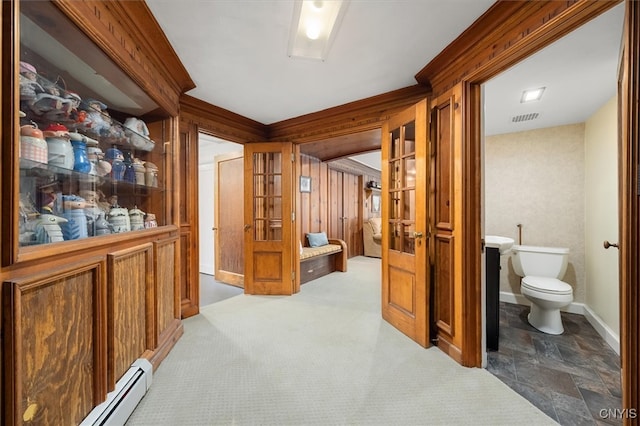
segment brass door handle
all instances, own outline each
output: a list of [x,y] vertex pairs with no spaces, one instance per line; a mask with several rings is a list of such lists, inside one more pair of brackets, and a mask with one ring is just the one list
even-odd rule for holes
[[614,247],[619,249],[619,244],[617,243],[611,243],[605,240],[603,246],[604,244],[604,248],[607,249],[611,247]]
[[244,231],[248,231],[251,227],[251,225],[249,224],[245,224],[244,227]]
[[423,237],[423,233],[421,232],[414,232],[413,234],[414,238],[418,239]]
[[212,230],[212,231],[216,231],[218,228],[217,227],[213,227]]

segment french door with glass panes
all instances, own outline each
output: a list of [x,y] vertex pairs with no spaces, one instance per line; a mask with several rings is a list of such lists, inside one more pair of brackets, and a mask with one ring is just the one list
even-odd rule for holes
[[425,100],[391,118],[382,127],[382,218],[382,317],[419,344],[426,347],[429,342],[429,294],[430,280],[428,272],[428,169],[427,165],[428,149],[427,101]]
[[296,290],[294,260],[296,254],[292,252],[294,237],[294,198],[292,181],[293,177],[293,146],[289,143],[267,142],[269,143],[249,143],[244,146],[245,201],[244,210],[245,223],[244,228],[245,255],[244,272],[245,293],[265,295],[291,295]]

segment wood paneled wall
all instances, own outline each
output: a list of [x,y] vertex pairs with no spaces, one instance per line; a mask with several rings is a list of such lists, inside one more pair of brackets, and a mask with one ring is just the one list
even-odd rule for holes
[[329,200],[328,170],[327,164],[322,162],[316,158],[305,155],[300,155],[300,175],[311,177],[311,193],[300,193],[300,210],[298,214],[301,228],[301,239],[309,232],[329,232],[328,228],[329,224],[328,213]]
[[140,231],[146,236],[118,247],[98,247],[86,253],[86,258],[62,266],[58,258],[34,263],[3,281],[2,296],[4,317],[3,322],[3,388],[4,400],[2,424],[23,424],[25,417],[35,424],[77,424],[114,389],[116,382],[137,358],[146,357],[156,369],[183,332],[177,294],[178,237],[176,230],[172,235],[157,228],[152,231]]
[[[300,193],[300,206],[298,214],[301,228],[301,237],[310,232],[326,232],[329,238],[341,238],[347,243],[349,250],[349,257],[363,255],[362,228],[363,222],[372,215],[370,208],[371,191],[366,191],[363,186],[369,180],[380,181],[380,175],[373,170],[350,161],[323,162],[316,158],[302,154],[300,158],[300,175],[305,176],[310,176],[312,180],[312,193]],[[349,219],[340,219],[345,217]]]
[[198,166],[198,127],[183,118],[180,122],[177,165],[179,178],[177,185],[180,198],[178,220],[180,232],[180,287],[181,311],[184,318],[196,315],[199,311],[199,263],[198,202],[198,180],[189,178],[189,171],[194,170],[197,174]]

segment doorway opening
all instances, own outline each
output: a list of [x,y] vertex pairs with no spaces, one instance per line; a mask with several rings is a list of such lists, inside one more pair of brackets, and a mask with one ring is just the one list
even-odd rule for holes
[[[227,190],[233,190],[243,179],[243,173],[234,175],[233,170],[226,174],[226,169],[238,166],[225,162],[225,171],[219,166],[220,162],[233,157],[234,152],[240,157],[239,166],[242,171],[242,159],[243,145],[217,138],[203,133],[199,133],[198,144],[198,173],[199,245],[200,299],[199,303],[201,307],[227,298],[243,292],[239,277],[233,275],[242,273],[240,266],[243,258],[242,245],[238,246],[242,241],[242,222],[239,226],[234,226],[225,216],[221,217],[215,213],[220,204],[220,189]],[[224,240],[228,239],[233,247],[227,253],[234,256],[230,266],[227,258],[221,256],[220,249],[220,236]],[[234,217],[242,219],[242,213],[232,209]],[[243,197],[226,197],[229,202]],[[223,175],[229,175],[232,180],[227,182]],[[232,270],[232,277],[225,271]],[[236,238],[239,232],[240,238]]]
[[[561,280],[571,285],[574,299],[561,313],[565,332],[558,336],[541,332],[529,324],[530,301],[521,295],[521,278],[515,273],[511,254],[500,256],[499,350],[487,352],[487,369],[520,393],[562,425],[577,415],[589,421],[597,420],[601,406],[621,407],[619,339],[618,251],[603,248],[603,240],[616,240],[618,235],[617,80],[624,5],[619,5],[483,85],[484,119],[483,164],[483,234],[510,237],[519,245],[569,248],[569,266]],[[542,99],[529,103],[522,102],[524,90],[544,87]]]

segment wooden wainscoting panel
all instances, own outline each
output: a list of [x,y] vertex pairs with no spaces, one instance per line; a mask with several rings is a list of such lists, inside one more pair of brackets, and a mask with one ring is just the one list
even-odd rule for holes
[[173,347],[184,331],[181,319],[181,304],[178,296],[180,291],[179,271],[177,269],[179,255],[178,250],[180,241],[177,236],[154,242],[155,298],[156,296],[155,324],[156,342],[153,355],[149,358],[155,370]]
[[176,254],[177,238],[170,238],[154,243],[154,252],[155,256],[154,261],[155,268],[156,294],[156,315],[158,339],[162,339],[162,335],[180,316],[179,307],[176,312],[176,285]]
[[108,339],[108,382],[110,386],[114,386],[118,379],[126,372],[133,362],[147,351],[155,349],[155,328],[153,324],[154,306],[148,302],[154,300],[152,257],[153,247],[151,242],[136,247],[112,253],[107,256],[108,268],[107,292],[108,296],[107,305]]
[[104,314],[105,306],[104,262],[94,260],[90,264],[63,271],[56,271],[3,284],[3,311],[4,353],[13,355],[4,360],[4,411],[2,415],[2,424],[79,424],[95,406],[106,398],[106,338]]

